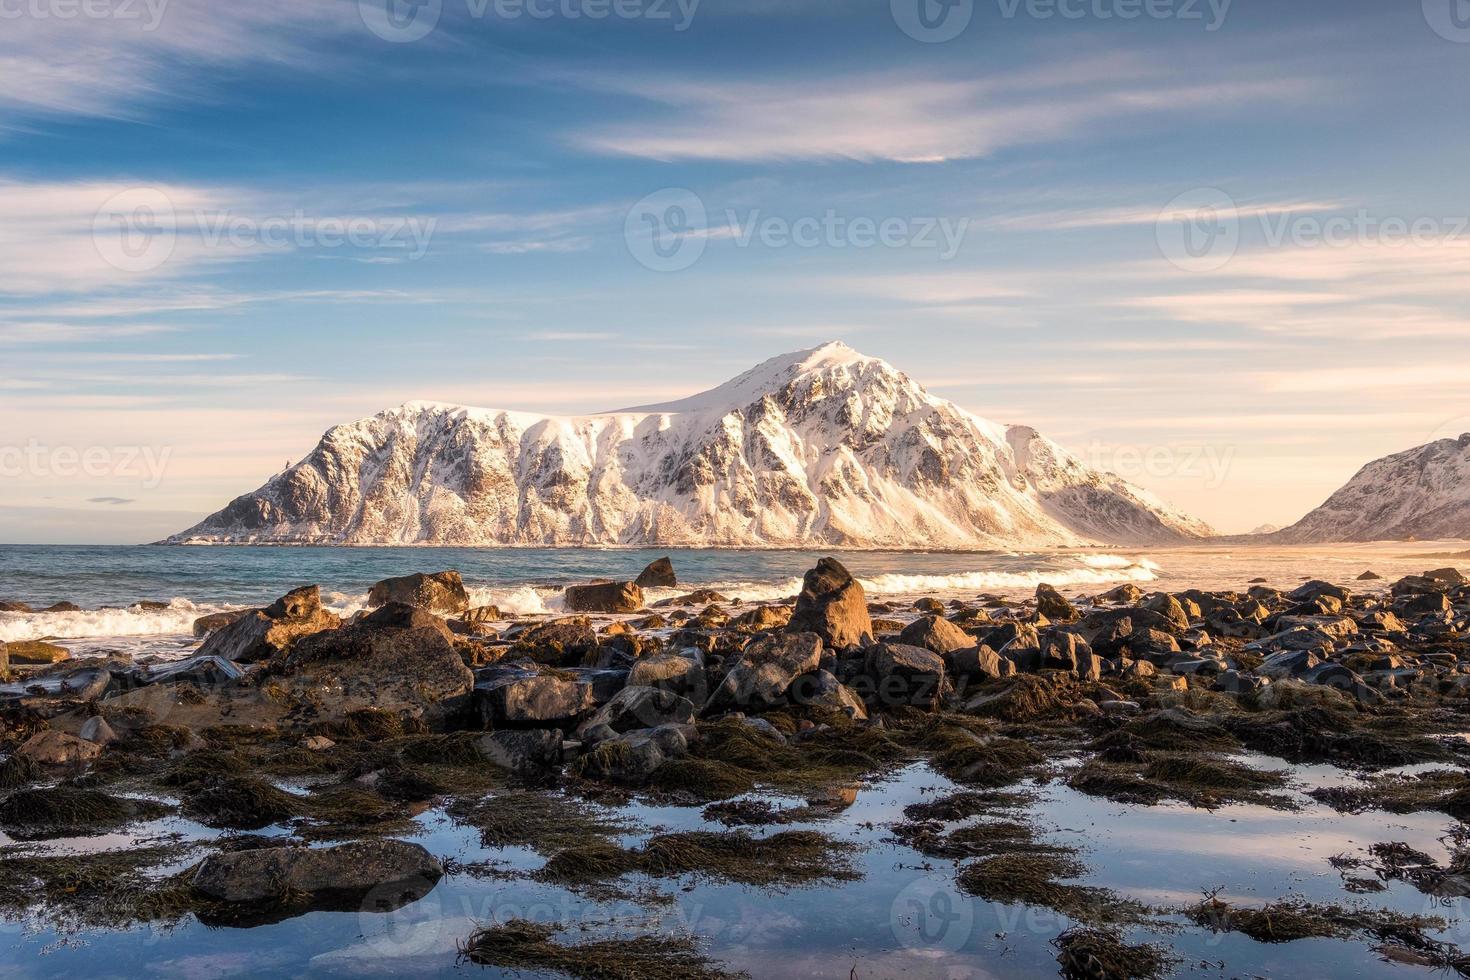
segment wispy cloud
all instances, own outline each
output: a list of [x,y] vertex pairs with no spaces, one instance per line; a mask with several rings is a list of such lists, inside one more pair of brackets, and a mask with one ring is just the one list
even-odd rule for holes
[[751,81],[681,77],[647,78],[639,72],[583,80],[639,97],[659,107],[658,113],[609,125],[592,127],[574,137],[577,144],[600,152],[662,160],[877,160],[916,163],[985,157],[1003,149],[1055,141],[1128,118],[1152,114],[1227,110],[1259,99],[1287,100],[1311,90],[1313,83],[1303,79],[1240,80],[1239,71],[1185,84],[1151,66],[1146,57],[1122,56],[1043,66],[1037,69],[958,80],[918,75],[871,74],[820,79],[804,78]]
[[183,70],[201,65],[230,66],[259,62],[317,67],[325,62],[320,38],[354,28],[355,4],[337,2],[301,3],[290,0],[251,0],[247,4],[220,0],[139,0],[132,4],[105,4],[113,16],[6,17],[0,41],[0,130],[30,117],[68,115],[129,119],[162,100],[205,98],[210,73]]

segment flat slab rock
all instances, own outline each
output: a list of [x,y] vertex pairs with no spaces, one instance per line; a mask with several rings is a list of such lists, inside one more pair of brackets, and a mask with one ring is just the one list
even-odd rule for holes
[[420,845],[396,840],[367,840],[321,849],[301,847],[267,848],[209,855],[200,865],[191,883],[198,891],[214,899],[235,903],[268,902],[291,890],[312,895],[365,893],[387,885],[431,886],[443,876],[442,864]]

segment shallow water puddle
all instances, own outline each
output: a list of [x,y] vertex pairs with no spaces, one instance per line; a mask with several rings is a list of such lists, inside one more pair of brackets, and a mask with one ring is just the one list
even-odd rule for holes
[[[545,861],[529,847],[483,848],[479,832],[434,809],[417,818],[419,843],[454,863],[452,872],[425,899],[388,914],[319,912],[256,928],[208,928],[190,919],[176,925],[62,935],[33,923],[0,925],[0,961],[7,977],[154,975],[166,977],[427,975],[493,977],[513,974],[458,961],[457,946],[479,925],[522,919],[560,924],[563,941],[661,931],[697,934],[715,959],[758,977],[1032,978],[1057,975],[1053,938],[1072,923],[1052,911],[976,900],[956,888],[956,862],[927,858],[892,839],[891,825],[904,819],[903,808],[958,788],[920,763],[858,789],[850,805],[826,820],[749,829],[754,836],[811,828],[864,847],[854,859],[863,879],[778,891],[685,877],[647,881],[636,875],[623,882],[629,897],[601,901],[525,878]],[[1211,889],[1238,905],[1258,905],[1294,894],[1321,903],[1358,904],[1447,917],[1449,942],[1470,942],[1470,928],[1460,903],[1439,903],[1396,881],[1374,895],[1350,895],[1328,859],[1339,854],[1359,855],[1374,842],[1402,841],[1442,861],[1448,853],[1442,838],[1454,821],[1441,815],[1340,814],[1294,791],[1303,808],[1295,813],[1242,804],[1205,812],[1182,805],[1130,806],[1088,797],[1055,782],[1038,786],[1035,805],[1005,818],[1030,823],[1044,840],[1076,847],[1089,870],[1084,881],[1161,908],[1194,905]],[[1127,930],[1128,941],[1164,943],[1180,958],[1175,973],[1186,976],[1399,977],[1431,974],[1431,970],[1385,962],[1359,941],[1311,940],[1268,946],[1238,934],[1215,935],[1176,916],[1163,916],[1157,925]],[[171,833],[196,841],[213,833],[189,821],[170,819],[137,826],[132,833],[20,846],[48,851],[128,847]],[[703,819],[700,808],[631,804],[617,811],[644,830],[621,839],[630,846],[651,832],[724,829]],[[1344,780],[1343,774],[1320,767],[1290,767],[1299,788]],[[1245,761],[1277,768],[1280,761],[1246,756]],[[777,797],[779,807],[793,808],[803,801]]]

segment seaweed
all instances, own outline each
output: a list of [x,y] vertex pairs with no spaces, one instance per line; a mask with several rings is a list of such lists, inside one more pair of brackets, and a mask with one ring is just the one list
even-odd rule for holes
[[598,884],[636,872],[661,879],[686,875],[780,890],[825,881],[851,881],[860,878],[850,859],[856,845],[838,842],[816,831],[788,831],[759,839],[745,832],[693,831],[652,836],[640,848],[626,849],[606,841],[569,848],[552,856],[537,876],[539,880],[565,885]]
[[1062,976],[1068,980],[1158,980],[1168,973],[1172,960],[1166,951],[1154,945],[1128,945],[1115,931],[1084,928],[1074,928],[1062,933],[1052,943],[1058,950],[1057,958]]
[[182,802],[184,814],[210,828],[224,829],[255,830],[286,821],[301,814],[303,805],[297,798],[261,780],[246,776],[224,776],[186,794]]
[[1426,937],[1425,931],[1446,929],[1444,919],[1407,915],[1383,909],[1362,906],[1353,908],[1312,904],[1299,897],[1287,898],[1256,909],[1232,906],[1208,892],[1199,904],[1185,911],[1185,915],[1197,924],[1216,932],[1240,932],[1261,943],[1285,943],[1307,938],[1350,938],[1362,935],[1381,942],[1419,949],[1443,949],[1446,945]]
[[1142,920],[1148,910],[1141,904],[1121,898],[1111,891],[1103,888],[1067,883],[1064,879],[1075,879],[1085,874],[1085,868],[1071,855],[1053,853],[1009,853],[983,859],[963,867],[958,876],[958,884],[966,892],[989,901],[1037,906],[1052,909],[1078,922],[1094,925],[1135,923]]
[[554,941],[558,927],[524,920],[512,920],[504,924],[476,930],[459,948],[460,958],[476,964],[510,969],[552,972],[586,980],[708,980],[746,976],[726,969],[705,956],[691,937],[676,935],[645,935],[562,944]]
[[0,802],[0,824],[13,834],[30,838],[56,836],[78,833],[99,833],[117,828],[138,819],[149,819],[164,815],[168,809],[157,802],[113,796],[96,790],[59,786],[50,788],[18,790]]
[[458,822],[477,828],[483,847],[527,846],[540,853],[548,854],[634,832],[638,828],[631,821],[605,809],[570,797],[526,791],[505,793],[476,800],[457,800],[445,812]]

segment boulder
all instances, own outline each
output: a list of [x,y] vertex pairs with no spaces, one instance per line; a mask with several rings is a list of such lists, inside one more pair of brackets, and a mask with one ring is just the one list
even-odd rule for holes
[[1050,620],[1065,621],[1071,621],[1077,618],[1078,614],[1074,606],[1052,586],[1047,584],[1039,584],[1036,591],[1037,610],[1040,614]]
[[545,771],[561,763],[563,734],[559,729],[514,730],[508,729],[489,733],[475,740],[476,750],[488,761],[511,772],[524,775]]
[[879,643],[869,648],[866,654],[866,672],[877,681],[877,698],[884,706],[907,705],[930,707],[936,705],[952,692],[943,657],[926,649],[901,644]]
[[1143,590],[1133,583],[1125,583],[1098,596],[1096,602],[1115,604],[1132,605],[1138,602],[1144,595]]
[[749,610],[735,618],[730,624],[731,628],[744,632],[758,632],[782,629],[788,625],[794,610],[789,606],[762,605]]
[[580,760],[581,774],[588,777],[626,783],[639,783],[647,779],[665,761],[682,757],[688,753],[688,737],[685,729],[677,725],[667,725],[652,729],[639,729],[599,740],[595,748]]
[[1382,579],[1382,576],[1371,570],[1367,570],[1356,578],[1359,581],[1377,581]]
[[1016,671],[1015,663],[1000,656],[987,645],[979,645],[964,649],[951,651],[943,655],[948,670],[952,677],[980,680],[991,680],[1013,675]]
[[597,706],[591,685],[555,672],[543,672],[528,664],[507,664],[483,669],[475,676],[474,699],[480,718],[486,727],[525,726],[546,726],[569,727]]
[[767,706],[780,703],[796,678],[819,669],[824,644],[816,633],[792,633],[767,635],[754,639],[738,654],[733,657],[725,676],[706,704],[705,713],[746,705]]
[[105,746],[117,740],[119,736],[102,716],[98,715],[88,719],[82,726],[79,732],[79,737],[84,740],[101,746]]
[[586,617],[568,617],[531,626],[521,630],[507,633],[504,638],[512,641],[516,651],[542,663],[571,665],[580,664],[599,647],[599,639]]
[[672,691],[688,699],[698,706],[708,701],[708,685],[702,659],[678,653],[667,653],[637,660],[633,663],[627,679],[629,686],[652,687]]
[[868,645],[872,642],[872,625],[863,588],[840,563],[831,558],[822,558],[814,568],[805,573],[802,590],[787,628],[792,634],[814,633],[825,645],[839,650]]
[[238,663],[254,663],[271,659],[290,650],[299,639],[327,630],[334,630],[341,626],[341,618],[321,607],[319,587],[313,585],[288,593],[265,610],[252,610],[243,614],[232,623],[210,634],[198,651],[200,656],[211,656]]
[[942,656],[954,651],[975,647],[975,639],[962,629],[947,620],[934,615],[927,615],[910,624],[899,634],[898,641],[905,645],[921,647]]
[[867,721],[868,714],[862,698],[854,691],[841,683],[836,676],[825,670],[819,670],[796,679],[788,693],[789,698],[794,704],[822,707],[842,712],[855,721]]
[[69,651],[57,645],[40,641],[12,641],[4,645],[9,665],[31,666],[56,664],[70,659],[71,655]]
[[604,725],[618,734],[638,729],[655,728],[665,724],[693,725],[697,710],[692,702],[670,691],[651,687],[627,686],[606,704],[596,710],[584,724],[586,728]]
[[41,765],[51,767],[69,767],[83,765],[98,758],[102,751],[102,745],[61,731],[47,730],[36,733],[16,750],[15,756],[29,759]]
[[418,844],[392,840],[364,840],[321,849],[302,847],[269,847],[210,854],[202,861],[192,879],[193,888],[212,899],[234,903],[267,903],[288,892],[310,895],[349,895],[376,892],[393,885],[404,885],[408,891],[423,894],[442,877],[443,869],[439,861]]
[[1345,604],[1349,602],[1351,595],[1347,590],[1334,584],[1319,580],[1313,580],[1293,590],[1287,594],[1287,598],[1295,602],[1306,602],[1321,596],[1330,596]]
[[329,711],[342,713],[367,708],[417,715],[433,728],[466,707],[476,679],[454,647],[440,630],[430,627],[395,628],[364,621],[341,629],[316,633],[297,641],[272,684],[287,694],[315,691]]
[[253,611],[254,610],[242,609],[205,615],[196,619],[192,627],[193,635],[198,638],[203,638],[216,631],[232,624]]
[[677,577],[671,561],[668,557],[663,557],[649,564],[639,575],[633,583],[640,588],[672,588],[677,586]]
[[416,573],[408,576],[386,579],[375,584],[369,593],[368,606],[375,607],[395,602],[449,615],[465,613],[470,607],[470,601],[459,572],[451,570],[434,573]]
[[614,582],[568,587],[565,592],[566,607],[571,611],[617,614],[635,613],[643,606],[644,598],[641,587],[631,582]]
[[73,603],[66,601],[62,601],[53,604],[41,610],[42,613],[78,613],[84,611],[81,607]]
[[1174,631],[1182,632],[1190,628],[1190,619],[1183,606],[1177,598],[1167,593],[1160,592],[1148,597],[1142,602],[1142,608],[1157,613],[1167,621]]
[[22,602],[4,601],[0,603],[0,613],[8,613],[31,614],[35,611],[30,605]]

